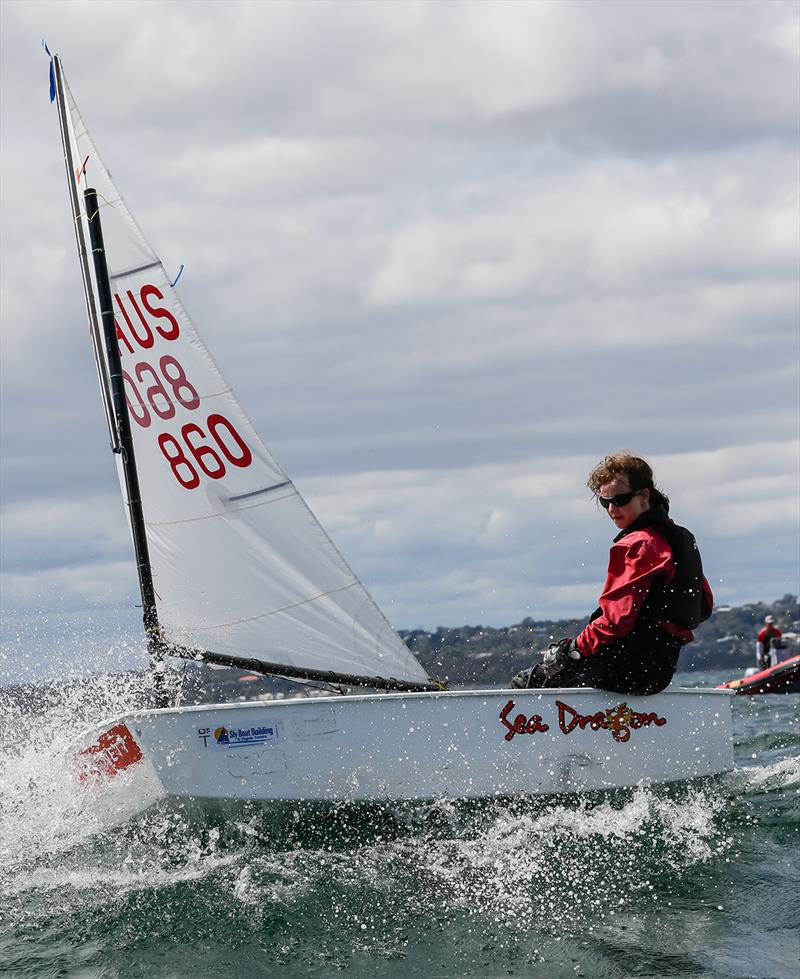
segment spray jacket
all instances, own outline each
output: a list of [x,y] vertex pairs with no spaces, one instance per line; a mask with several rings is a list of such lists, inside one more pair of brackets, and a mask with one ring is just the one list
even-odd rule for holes
[[640,515],[630,526],[615,537],[610,551],[607,578],[596,610],[589,624],[577,638],[576,642],[583,656],[592,656],[606,646],[618,643],[634,631],[653,630],[653,639],[664,633],[677,637],[685,644],[693,640],[692,630],[710,615],[714,598],[703,574],[701,558],[693,535],[686,529],[675,524],[663,509],[654,506]]
[[762,644],[762,651],[764,648],[768,649],[773,639],[782,639],[782,634],[780,630],[772,624],[769,624],[760,630],[757,636],[757,643]]

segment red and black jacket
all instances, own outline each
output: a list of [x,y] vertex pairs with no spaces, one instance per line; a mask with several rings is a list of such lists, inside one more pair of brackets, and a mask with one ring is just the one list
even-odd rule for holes
[[693,640],[692,630],[710,616],[714,598],[703,574],[701,558],[693,535],[686,529],[674,523],[662,508],[653,507],[640,515],[630,526],[615,537],[610,552],[607,578],[596,610],[589,624],[577,638],[576,642],[584,656],[589,656],[626,638],[636,629],[648,626],[678,637],[685,644]]

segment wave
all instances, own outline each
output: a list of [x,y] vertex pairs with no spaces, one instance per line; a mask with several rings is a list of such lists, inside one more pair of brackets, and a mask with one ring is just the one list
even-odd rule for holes
[[[672,955],[674,938],[689,912],[699,935],[713,934],[715,919],[727,916],[730,893],[784,894],[785,849],[795,839],[800,765],[796,741],[787,739],[794,706],[787,700],[768,712],[758,705],[736,705],[739,768],[724,776],[695,782],[582,795],[412,804],[207,804],[162,801],[109,830],[63,765],[63,752],[88,725],[139,706],[147,695],[147,679],[128,675],[50,690],[45,698],[0,690],[0,887],[5,923],[0,929],[0,947],[20,950],[10,967],[21,975],[36,975],[37,964],[24,951],[51,936],[58,946],[97,948],[85,961],[101,975],[112,947],[152,956],[154,973],[172,961],[174,974],[184,974],[179,948],[208,948],[210,974],[262,975],[279,965],[282,975],[330,974],[345,968],[373,976],[376,958],[382,975],[474,974],[482,955],[497,973],[506,964],[519,975],[561,975],[553,966],[576,948],[586,964],[597,954],[611,962],[633,940],[639,964],[648,947],[659,960]],[[680,974],[701,974],[703,959],[684,950],[672,964]],[[405,956],[417,960],[422,971],[412,972]],[[661,941],[662,921],[673,920]]]

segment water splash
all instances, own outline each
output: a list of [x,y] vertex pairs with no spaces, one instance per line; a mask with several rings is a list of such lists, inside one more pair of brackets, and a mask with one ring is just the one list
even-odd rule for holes
[[91,787],[81,785],[75,777],[70,748],[82,733],[101,720],[140,706],[146,702],[151,690],[150,676],[130,673],[96,677],[90,682],[76,678],[62,685],[0,688],[0,857],[0,881],[13,878],[19,869],[89,839],[106,825],[92,803]]
[[[549,798],[391,805],[216,805],[162,802],[109,831],[63,770],[62,753],[85,728],[141,705],[149,695],[145,676],[125,675],[60,686],[26,701],[18,692],[0,691],[0,897],[9,932],[20,949],[46,932],[82,948],[97,948],[85,961],[104,968],[110,946],[152,950],[160,963],[189,942],[224,951],[241,965],[252,960],[279,966],[287,976],[348,969],[371,976],[378,958],[384,975],[471,974],[481,960],[528,975],[554,975],[553,960],[570,969],[577,947],[613,948],[635,940],[644,948],[659,942],[660,921],[691,906],[698,947],[712,940],[716,920],[725,915],[732,873],[755,873],[744,857],[756,847],[773,847],[788,833],[788,816],[768,828],[763,810],[796,795],[800,774],[791,716],[771,720],[769,742],[747,704],[736,772],[697,784]],[[423,972],[410,971],[407,956],[428,964]],[[14,962],[21,975],[33,974],[24,957]],[[688,959],[679,968],[700,968]]]

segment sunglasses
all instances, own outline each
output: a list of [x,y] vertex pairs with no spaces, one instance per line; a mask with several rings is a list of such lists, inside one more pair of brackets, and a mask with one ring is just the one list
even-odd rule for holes
[[607,510],[612,504],[616,507],[622,507],[629,504],[639,491],[630,491],[630,492],[619,494],[609,498],[598,495],[598,501],[603,508]]

